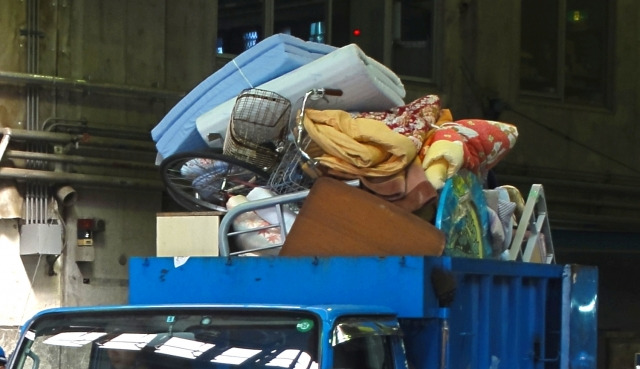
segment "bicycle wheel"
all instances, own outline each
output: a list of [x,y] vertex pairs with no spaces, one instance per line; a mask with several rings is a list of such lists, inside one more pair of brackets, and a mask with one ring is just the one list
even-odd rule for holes
[[205,152],[186,152],[173,155],[163,160],[160,167],[163,182],[168,194],[181,206],[190,211],[221,211],[226,212],[226,202],[233,195],[245,195],[253,188],[266,185],[270,175],[261,169],[231,156],[225,155],[218,151],[207,151]]

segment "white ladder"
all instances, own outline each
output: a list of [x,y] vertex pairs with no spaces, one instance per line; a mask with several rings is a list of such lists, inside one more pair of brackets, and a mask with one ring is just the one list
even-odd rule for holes
[[[530,262],[555,263],[555,257],[552,238],[550,229],[545,196],[542,184],[533,184],[530,191],[509,250],[509,260],[520,260],[526,262]],[[523,252],[522,250],[523,244],[527,243]]]

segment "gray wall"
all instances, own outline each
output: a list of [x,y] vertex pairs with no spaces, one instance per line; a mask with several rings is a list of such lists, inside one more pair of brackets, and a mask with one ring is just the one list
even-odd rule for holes
[[[217,2],[208,0],[118,0],[96,1],[69,0],[51,1],[0,1],[2,46],[0,56],[0,126],[12,129],[44,128],[45,122],[84,123],[94,132],[56,144],[56,150],[69,155],[119,161],[110,165],[86,165],[74,163],[42,164],[46,168],[17,179],[16,186],[26,199],[28,192],[25,183],[35,183],[38,191],[46,193],[44,198],[34,200],[53,214],[56,210],[64,224],[65,246],[59,258],[42,255],[20,255],[19,226],[27,220],[1,219],[0,245],[2,276],[9,302],[0,309],[0,345],[12,352],[17,327],[37,311],[48,307],[125,303],[127,299],[128,261],[129,256],[155,255],[155,214],[163,209],[162,185],[154,163],[156,154],[149,132],[180,97],[213,71],[214,66]],[[79,217],[104,220],[104,230],[94,232],[94,246],[77,247],[76,221]],[[62,185],[71,185],[77,193],[75,205],[66,208],[55,201],[54,192]],[[8,147],[13,150],[22,150],[30,146],[38,148],[38,140],[13,136]],[[35,177],[54,167],[60,173],[73,173],[76,177],[50,178],[34,182]],[[32,168],[24,160],[16,159],[10,166]],[[27,30],[38,31],[38,37],[32,38],[25,35]],[[30,17],[36,18],[36,30],[32,25]],[[25,81],[36,83],[32,89]],[[122,148],[129,142],[134,148]],[[61,79],[54,84],[51,77]]]

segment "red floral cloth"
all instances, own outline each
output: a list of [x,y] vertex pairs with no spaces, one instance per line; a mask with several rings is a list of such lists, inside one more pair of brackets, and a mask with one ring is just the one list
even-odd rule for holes
[[436,123],[440,113],[441,107],[440,98],[436,95],[427,95],[417,99],[410,103],[402,106],[396,107],[384,112],[362,112],[354,114],[354,118],[368,118],[382,121],[392,130],[406,136],[412,140],[417,150],[420,150],[430,130],[436,127]]
[[440,188],[444,181],[451,176],[461,168],[465,168],[479,174],[483,174],[497,164],[511,149],[515,144],[518,134],[517,128],[513,125],[507,123],[478,119],[465,119],[452,122],[443,123],[429,136],[419,154],[428,178],[435,188]]
[[439,95],[425,95],[405,105],[397,107],[381,112],[366,112],[352,113],[351,118],[365,118],[383,122],[389,129],[410,139],[417,150],[424,170],[428,179],[436,189],[441,188],[445,181],[460,169],[465,168],[480,174],[496,165],[511,149],[514,145],[518,134],[516,127],[507,123],[478,119],[468,119],[453,121],[451,113],[448,109],[442,109]]
[[430,146],[432,142],[439,140],[458,141],[463,143],[464,161],[463,167],[476,172],[480,170],[488,170],[497,164],[509,151],[515,143],[517,136],[517,129],[512,125],[506,123],[476,119],[466,119],[449,123],[445,123],[435,131],[428,141],[426,145]]

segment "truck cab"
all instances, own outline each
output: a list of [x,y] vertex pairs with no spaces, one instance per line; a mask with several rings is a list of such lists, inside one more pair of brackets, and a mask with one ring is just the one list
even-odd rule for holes
[[22,340],[11,360],[10,367],[24,369],[56,368],[93,369],[163,369],[186,368],[202,369],[211,368],[285,368],[308,369],[329,368],[352,369],[407,369],[406,360],[399,322],[392,311],[383,307],[329,306],[286,306],[173,305],[169,306],[131,306],[53,309],[41,312],[24,326]]

